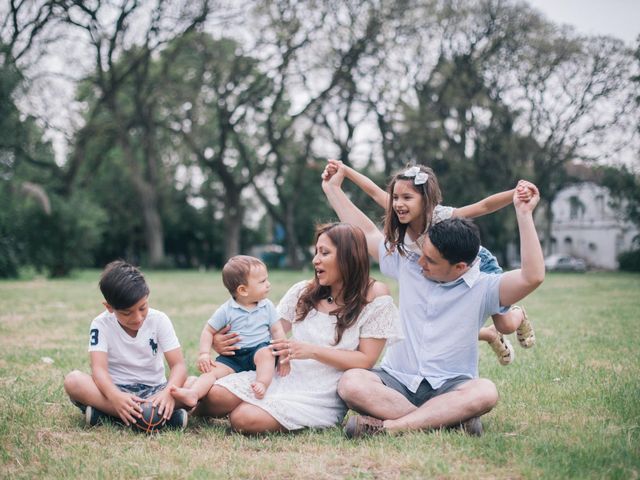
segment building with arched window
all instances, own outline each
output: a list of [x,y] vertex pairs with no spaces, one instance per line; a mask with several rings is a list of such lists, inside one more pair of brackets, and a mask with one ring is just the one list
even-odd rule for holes
[[564,253],[584,259],[590,267],[609,269],[618,269],[617,257],[619,253],[632,249],[634,241],[638,240],[640,233],[634,225],[626,220],[621,212],[613,209],[610,204],[610,195],[608,189],[591,182],[585,182],[570,186],[559,192],[552,205],[553,219],[551,230],[551,253]]

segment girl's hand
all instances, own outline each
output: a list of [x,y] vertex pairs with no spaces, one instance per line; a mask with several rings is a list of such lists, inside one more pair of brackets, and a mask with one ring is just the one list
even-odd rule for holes
[[277,339],[271,341],[271,348],[274,354],[275,355],[280,357],[280,362],[288,362],[291,360],[296,360],[313,358],[314,354],[314,345],[305,342],[301,342],[293,339]]
[[200,353],[196,362],[196,366],[201,373],[205,373],[210,372],[214,363],[209,353]]
[[239,335],[235,332],[229,333],[230,325],[227,325],[216,333],[213,337],[213,348],[219,355],[231,356],[235,355],[235,350],[237,350],[241,347],[234,346],[240,339]]
[[530,213],[534,210],[540,199],[540,195],[538,189],[533,183],[527,182],[528,185],[524,186],[531,194],[530,198],[526,200],[522,199],[518,191],[517,187],[513,199],[514,206],[517,214],[523,213]]
[[327,164],[322,174],[323,185],[332,185],[340,187],[344,179],[345,175],[344,166],[342,162],[337,160],[329,159]]
[[524,180],[520,180],[516,187],[516,194],[519,200],[526,203],[533,198],[537,190],[536,186],[532,183],[528,181]]
[[135,395],[123,392],[119,392],[115,397],[110,399],[114,408],[116,411],[119,418],[128,426],[136,422],[136,418],[141,418],[142,414],[142,409],[140,404],[145,402],[145,400]]
[[158,414],[162,416],[165,420],[169,420],[171,417],[175,407],[175,400],[170,393],[169,388],[162,389],[163,390],[148,398],[147,401],[151,401],[153,405],[157,407]]

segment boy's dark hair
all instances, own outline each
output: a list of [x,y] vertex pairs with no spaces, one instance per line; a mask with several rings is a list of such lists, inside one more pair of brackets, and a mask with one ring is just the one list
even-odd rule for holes
[[434,224],[429,228],[428,233],[429,239],[434,246],[447,261],[452,264],[463,262],[470,265],[474,260],[479,252],[480,244],[480,236],[478,227],[470,220],[466,218],[453,217]]
[[222,272],[222,277],[223,283],[231,295],[235,298],[238,287],[242,285],[247,285],[251,269],[259,266],[266,267],[266,265],[259,259],[255,257],[244,255],[237,255],[230,258],[224,266]]
[[121,260],[117,260],[108,264],[103,271],[100,279],[99,286],[106,302],[113,308],[117,310],[127,309],[136,304],[141,299],[149,294],[149,288],[143,275],[139,269]]

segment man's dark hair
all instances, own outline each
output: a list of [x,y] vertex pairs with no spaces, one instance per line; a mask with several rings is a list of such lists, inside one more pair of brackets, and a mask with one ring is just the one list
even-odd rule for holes
[[149,288],[143,275],[139,269],[122,260],[118,260],[110,263],[106,266],[101,276],[99,284],[100,289],[107,303],[116,310],[128,309],[149,294]]
[[454,264],[461,262],[471,264],[477,256],[480,246],[480,236],[478,227],[470,219],[454,217],[434,224],[428,229],[428,235],[431,242],[440,253],[449,263]]

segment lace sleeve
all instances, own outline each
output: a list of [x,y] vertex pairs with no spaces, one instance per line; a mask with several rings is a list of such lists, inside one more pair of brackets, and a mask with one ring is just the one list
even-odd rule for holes
[[360,323],[360,338],[386,338],[391,343],[400,340],[404,338],[401,327],[399,318],[399,314],[391,296],[385,295],[375,299],[363,310]]
[[299,297],[309,281],[302,281],[293,285],[286,293],[280,301],[277,308],[278,316],[292,323],[294,322],[296,314],[296,308]]

